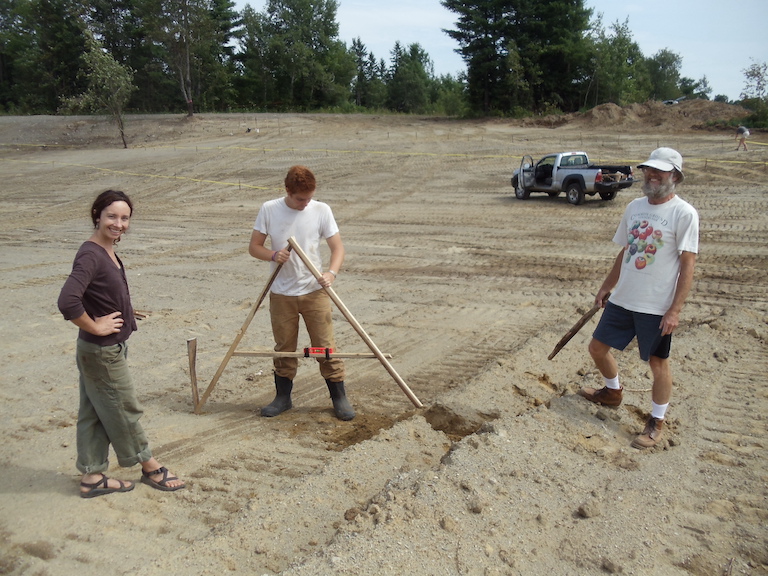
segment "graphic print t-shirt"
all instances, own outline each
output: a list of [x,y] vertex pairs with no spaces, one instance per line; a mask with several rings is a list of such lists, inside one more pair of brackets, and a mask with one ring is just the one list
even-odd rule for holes
[[626,248],[623,259],[619,281],[609,301],[630,311],[659,315],[664,315],[672,304],[680,270],[680,255],[683,251],[698,253],[699,219],[696,210],[680,197],[676,196],[663,204],[652,205],[645,196],[634,200],[628,205],[612,241]]

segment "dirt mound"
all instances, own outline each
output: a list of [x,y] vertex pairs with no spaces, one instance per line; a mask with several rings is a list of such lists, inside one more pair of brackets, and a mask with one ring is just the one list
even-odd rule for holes
[[740,106],[706,100],[691,100],[668,106],[658,101],[649,101],[621,107],[613,103],[602,104],[587,111],[557,116],[548,116],[525,120],[523,126],[537,126],[556,127],[571,125],[592,129],[620,127],[624,130],[646,131],[650,128],[665,131],[695,130],[708,128],[713,123],[724,123],[743,118],[748,115],[749,111]]

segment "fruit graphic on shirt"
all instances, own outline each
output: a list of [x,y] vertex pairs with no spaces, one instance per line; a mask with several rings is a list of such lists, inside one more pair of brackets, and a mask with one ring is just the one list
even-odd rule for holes
[[624,262],[630,266],[634,258],[634,265],[637,270],[642,270],[654,264],[656,256],[661,251],[665,244],[662,238],[664,234],[661,230],[657,229],[647,220],[639,220],[634,222],[630,229],[627,232],[627,244]]
[[651,236],[653,232],[653,227],[649,226],[641,233],[640,237],[642,240],[646,240],[649,236]]

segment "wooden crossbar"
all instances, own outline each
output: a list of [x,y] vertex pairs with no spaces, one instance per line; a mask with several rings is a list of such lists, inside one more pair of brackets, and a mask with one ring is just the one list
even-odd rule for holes
[[[346,353],[332,352],[326,355],[325,353],[312,353],[306,354],[303,352],[286,352],[264,351],[235,351],[232,356],[253,357],[276,357],[299,358],[315,358],[319,359],[330,358],[378,358],[374,353]],[[391,354],[385,354],[384,357],[391,358]]]

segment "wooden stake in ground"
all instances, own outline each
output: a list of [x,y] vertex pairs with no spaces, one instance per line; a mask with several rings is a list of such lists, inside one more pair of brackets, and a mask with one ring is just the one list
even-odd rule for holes
[[548,360],[552,360],[557,353],[573,338],[592,316],[603,307],[600,303],[596,303],[587,313],[585,313],[561,339],[554,348],[548,357]]
[[196,408],[199,403],[199,395],[197,383],[196,366],[197,338],[191,338],[187,340],[187,345],[189,362],[189,366],[193,398],[193,403]]
[[[283,264],[278,264],[268,281],[257,301],[252,307],[245,321],[230,347],[213,378],[211,382],[208,386],[199,402],[195,401],[194,412],[198,415],[214,388],[225,368],[235,351],[257,311],[268,293],[271,286],[282,268]],[[289,245],[288,249],[290,252],[291,248]]]
[[[373,353],[379,360],[395,381],[406,395],[417,408],[422,408],[423,405],[395,370],[368,335],[339,298],[331,287],[323,287],[326,292],[341,312],[368,346]],[[311,272],[318,280],[323,276],[303,251],[296,241],[294,237],[290,237],[288,241],[289,244]]]

